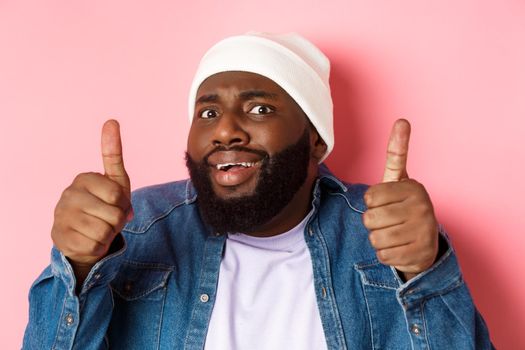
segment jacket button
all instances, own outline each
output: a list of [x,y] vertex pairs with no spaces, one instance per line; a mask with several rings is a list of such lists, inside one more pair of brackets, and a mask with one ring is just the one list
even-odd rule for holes
[[421,331],[421,330],[417,324],[412,324],[411,329],[412,332],[416,335],[420,335]]
[[200,301],[204,303],[208,302],[209,301],[209,297],[208,294],[201,294],[200,297]]
[[71,314],[67,314],[65,318],[65,321],[68,326],[70,326],[74,323],[74,319],[72,315]]

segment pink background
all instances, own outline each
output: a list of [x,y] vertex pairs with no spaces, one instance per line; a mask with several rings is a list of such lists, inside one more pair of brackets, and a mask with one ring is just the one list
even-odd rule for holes
[[393,120],[401,116],[411,120],[413,128],[408,174],[425,184],[432,197],[440,220],[450,232],[475,300],[489,325],[495,345],[502,349],[525,349],[525,264],[522,253],[525,246],[524,201],[525,71],[525,2],[520,0],[484,1],[475,0],[447,1],[312,1],[148,1],[56,1],[36,2],[0,0],[0,155],[3,166],[0,173],[1,269],[0,309],[3,349],[19,348],[28,314],[27,294],[31,283],[48,263],[53,209],[62,191],[78,172],[102,170],[99,148],[100,127],[107,117],[117,117],[122,125],[125,157],[134,188],[186,177],[183,160],[188,126],[186,111],[187,91],[199,58],[211,44],[226,36],[251,30],[298,31],[322,48],[333,62],[332,85],[336,116],[336,149],[327,162],[338,175],[347,180],[371,183],[381,180],[387,137]]

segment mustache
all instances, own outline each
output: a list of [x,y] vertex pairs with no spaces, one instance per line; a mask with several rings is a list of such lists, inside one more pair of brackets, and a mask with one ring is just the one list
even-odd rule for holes
[[259,156],[260,156],[264,163],[267,159],[271,158],[267,152],[261,150],[257,150],[238,145],[236,146],[227,147],[225,146],[218,146],[207,154],[203,159],[203,163],[207,165],[209,165],[208,159],[211,156],[215,153],[220,152],[232,151],[239,152],[243,152],[255,154]]

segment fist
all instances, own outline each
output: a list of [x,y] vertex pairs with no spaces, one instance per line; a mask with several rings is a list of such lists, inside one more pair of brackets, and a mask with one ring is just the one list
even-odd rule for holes
[[56,206],[54,214],[54,221],[51,233],[54,244],[71,262],[78,278],[79,270],[86,270],[80,275],[87,275],[91,267],[106,255],[115,237],[122,229],[125,224],[132,216],[132,210],[130,200],[130,181],[123,164],[121,140],[118,121],[110,120],[103,125],[101,147],[105,174],[93,173],[84,173],[77,176],[69,187],[64,190],[61,197]]
[[369,240],[375,250],[379,261],[385,264],[393,266],[402,273],[407,280],[432,266],[438,253],[438,226],[431,201],[427,192],[423,185],[414,180],[409,178],[406,169],[410,131],[410,125],[407,120],[400,119],[394,124],[388,145],[386,166],[382,183],[371,186],[365,194],[364,199],[368,209],[363,215],[363,223],[369,231]]

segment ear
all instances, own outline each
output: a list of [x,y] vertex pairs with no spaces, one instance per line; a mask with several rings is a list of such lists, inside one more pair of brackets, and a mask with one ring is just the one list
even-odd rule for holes
[[311,153],[311,157],[318,163],[320,159],[324,156],[327,150],[327,146],[325,142],[321,137],[313,125],[310,124],[310,137]]

